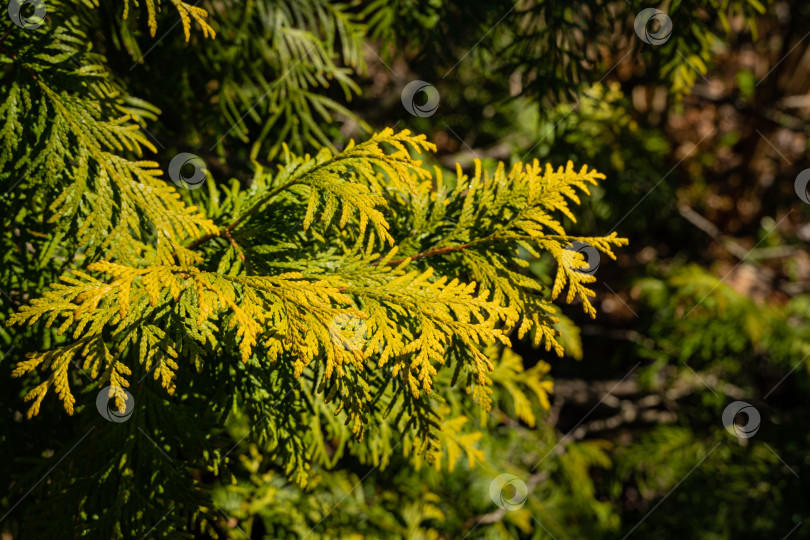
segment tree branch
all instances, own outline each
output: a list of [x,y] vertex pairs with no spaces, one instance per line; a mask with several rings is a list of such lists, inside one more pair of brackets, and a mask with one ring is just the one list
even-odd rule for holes
[[274,196],[298,182],[298,179],[293,179],[271,191],[252,206],[245,212],[229,225],[220,229],[219,231],[202,236],[187,246],[188,249],[195,249],[204,243],[216,237],[225,236],[231,240],[231,242],[235,244],[230,233],[235,228],[254,212],[269,201]]

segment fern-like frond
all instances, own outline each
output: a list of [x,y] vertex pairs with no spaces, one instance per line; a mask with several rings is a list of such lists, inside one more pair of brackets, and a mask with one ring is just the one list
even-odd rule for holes
[[[575,223],[569,203],[580,204],[579,191],[588,194],[588,185],[594,185],[605,176],[584,166],[578,172],[571,163],[555,169],[548,163],[544,168],[536,160],[530,164],[517,163],[508,171],[501,163],[492,174],[482,170],[481,162],[476,159],[474,173],[470,178],[458,167],[455,187],[448,186],[440,173],[436,175],[438,185],[434,193],[430,184],[422,183],[416,196],[394,190],[389,193],[395,215],[395,226],[416,232],[401,244],[402,251],[416,260],[442,258],[458,263],[493,293],[498,301],[505,301],[516,308],[516,316],[510,322],[517,323],[520,317],[519,338],[533,331],[535,344],[546,341],[546,347],[563,354],[550,326],[555,323],[554,309],[547,301],[556,299],[568,284],[566,301],[581,300],[585,311],[593,316],[596,312],[588,299],[595,294],[587,287],[596,277],[583,271],[588,265],[583,254],[566,247],[575,242],[585,242],[614,259],[612,248],[628,242],[613,233],[605,237],[580,237],[567,234],[557,213]],[[524,273],[528,263],[522,252],[533,258],[547,252],[557,261],[558,269],[552,290],[546,296],[540,284]]]
[[[364,71],[363,44],[366,30],[360,17],[349,3],[320,0],[253,0],[248,2],[205,2],[216,33],[225,38],[198,44],[188,50],[182,62],[158,49],[148,49],[148,56],[130,28],[122,28],[120,39],[133,59],[145,63],[141,69],[148,70],[170,63],[175,71],[176,92],[159,102],[161,108],[173,107],[175,95],[194,95],[195,99],[176,113],[182,117],[177,124],[184,129],[182,139],[202,138],[207,148],[216,148],[224,155],[249,143],[253,145],[253,154],[276,160],[285,142],[299,154],[325,147],[336,150],[334,142],[340,138],[340,124],[347,119],[366,133],[371,132],[371,127],[345,104],[361,90],[354,78]],[[200,125],[194,119],[206,117],[205,125]],[[184,28],[188,37],[187,16],[184,20]],[[138,88],[139,80],[132,80],[134,87]],[[185,11],[178,6],[181,16]]]
[[[12,316],[10,324],[32,324],[43,318],[48,326],[59,320],[59,334],[73,328],[72,337],[78,344],[101,339],[107,327],[115,337],[112,353],[84,360],[93,377],[102,369],[107,378],[123,373],[115,358],[126,358],[137,344],[138,361],[149,371],[159,364],[154,376],[171,393],[181,340],[188,338],[209,349],[220,340],[229,339],[238,347],[243,362],[247,362],[260,346],[266,361],[275,364],[285,355],[295,358],[292,375],[298,377],[315,358],[324,357],[323,383],[335,376],[345,384],[366,384],[357,379],[364,369],[364,359],[377,357],[377,368],[394,358],[393,376],[400,376],[416,398],[423,391],[429,393],[437,365],[443,364],[445,351],[454,339],[462,343],[471,355],[480,385],[484,383],[491,364],[478,347],[493,342],[508,344],[508,339],[495,326],[504,310],[487,300],[488,291],[476,291],[476,285],[441,279],[430,281],[433,272],[407,272],[401,268],[379,268],[387,276],[378,287],[353,285],[335,275],[314,281],[294,272],[275,276],[230,276],[201,271],[192,267],[159,266],[140,269],[102,261],[89,265],[89,271],[104,273],[112,278],[106,282],[78,270]],[[56,371],[64,366],[46,355],[34,354],[15,371],[18,376],[36,369]],[[340,317],[362,319],[362,335],[356,345],[334,330]],[[364,408],[357,404],[350,409],[356,434],[361,434]],[[81,350],[75,345],[60,348],[58,354],[68,361]],[[347,392],[339,397],[344,404],[357,398],[356,392]],[[354,306],[353,296],[365,302],[363,311]],[[152,322],[140,326],[132,324],[148,317]],[[44,394],[50,383],[37,392]]]
[[[209,25],[207,20],[208,14],[207,10],[197,6],[198,2],[193,5],[187,3],[181,0],[170,0],[179,14],[182,24],[186,43],[190,38],[190,32],[192,19],[199,25],[205,38],[209,37],[215,38],[216,34],[215,30]],[[143,2],[147,11],[148,23],[151,37],[155,37],[157,26],[157,16],[161,9],[161,0],[133,0],[133,4],[137,8],[140,2]],[[123,19],[126,20],[129,14],[129,0],[124,0]]]
[[55,228],[55,232],[70,237],[72,249],[83,248],[90,256],[97,253],[133,262],[145,253],[152,229],[157,237],[157,260],[165,263],[177,256],[183,265],[197,259],[183,247],[183,242],[213,231],[213,224],[194,207],[183,203],[175,189],[160,178],[162,172],[156,162],[143,159],[144,150],[156,150],[145,134],[133,120],[138,108],[131,105],[112,83],[100,56],[86,50],[85,37],[69,20],[52,33],[38,30],[12,34],[4,45],[12,50],[12,58],[0,57],[13,64],[8,94],[0,105],[0,113],[9,119],[0,129],[0,135],[6,143],[0,152],[0,181],[10,189],[24,193],[42,207],[38,208]]
[[[59,335],[70,332],[68,344],[43,353],[35,353],[16,367],[15,376],[41,371],[48,379],[30,393],[32,415],[52,387],[71,411],[73,403],[66,372],[74,359],[95,379],[126,388],[131,373],[150,373],[171,395],[182,370],[205,367],[205,358],[216,357],[247,378],[242,399],[251,404],[265,394],[277,402],[291,397],[283,415],[268,422],[262,436],[275,456],[289,460],[287,474],[304,483],[308,456],[325,464],[337,458],[325,448],[337,443],[337,452],[373,433],[360,455],[369,463],[384,464],[395,432],[408,433],[404,450],[409,456],[424,455],[434,466],[446,454],[451,468],[463,452],[476,459],[475,434],[462,432],[463,417],[446,418],[439,412],[438,381],[452,363],[455,379],[464,376],[466,392],[486,411],[493,402],[493,383],[510,393],[517,418],[533,425],[532,403],[547,406],[550,383],[542,379],[548,366],[542,362],[524,373],[519,357],[508,351],[510,330],[562,355],[554,324],[558,321],[552,301],[561,293],[560,281],[569,286],[568,301],[593,294],[586,286],[595,278],[576,271],[584,265],[581,254],[565,248],[569,242],[584,240],[607,253],[624,239],[568,237],[558,214],[571,217],[568,205],[601,176],[592,171],[517,164],[508,171],[502,164],[489,174],[477,163],[472,178],[459,171],[455,186],[447,186],[440,171],[433,175],[410,154],[435,149],[424,137],[388,130],[335,154],[325,148],[315,156],[296,157],[286,150],[284,163],[274,172],[258,166],[252,186],[244,191],[237,182],[211,189],[208,210],[219,226],[197,236],[176,254],[148,267],[101,260],[75,271],[15,313],[8,323],[57,325]],[[528,274],[526,255],[538,256],[545,251],[560,263],[556,285],[549,291]],[[318,431],[306,437],[297,436],[293,427],[302,423]],[[271,410],[253,404],[254,422],[267,417]]]
[[[396,134],[389,128],[356,146],[352,141],[344,151],[335,153],[323,148],[314,158],[308,155],[298,157],[285,150],[285,162],[276,173],[258,167],[252,191],[242,193],[235,200],[229,201],[233,221],[218,232],[219,236],[231,231],[236,234],[252,220],[261,220],[263,212],[273,211],[272,202],[276,202],[280,194],[291,194],[307,202],[303,215],[303,229],[307,231],[316,219],[328,227],[339,211],[338,228],[344,228],[353,216],[357,215],[356,228],[357,234],[362,237],[370,223],[380,241],[393,245],[393,238],[388,231],[390,226],[380,208],[387,205],[382,186],[390,184],[415,187],[411,175],[421,179],[430,178],[430,172],[421,167],[421,161],[411,157],[410,151],[419,152],[436,149],[434,145],[426,140],[424,135],[416,136],[405,130]],[[196,241],[197,245],[215,235]]]

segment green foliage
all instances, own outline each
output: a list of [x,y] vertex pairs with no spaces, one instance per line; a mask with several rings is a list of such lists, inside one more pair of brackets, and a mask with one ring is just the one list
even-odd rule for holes
[[[213,38],[217,35],[214,30],[207,22],[208,12],[204,9],[187,3],[180,0],[170,0],[176,9],[181,19],[185,36],[186,42],[190,40],[190,30],[192,18],[198,24],[204,36]],[[161,0],[144,0],[145,7],[147,11],[150,35],[154,38],[157,28],[157,13],[161,8]],[[123,15],[123,19],[127,20],[130,8],[129,0],[124,0]],[[136,7],[140,7],[137,0],[132,0]]]
[[[471,468],[485,459],[472,418],[485,422],[494,399],[521,420],[535,426],[538,408],[549,407],[546,363],[524,371],[520,357],[509,351],[511,329],[560,354],[553,301],[568,288],[567,301],[579,300],[590,315],[593,277],[577,271],[585,266],[584,256],[564,248],[573,241],[587,240],[613,258],[612,248],[626,242],[613,234],[600,239],[568,235],[560,218],[575,219],[569,205],[604,177],[592,170],[518,163],[487,170],[477,161],[470,176],[459,167],[452,182],[440,168],[428,169],[411,155],[436,148],[423,137],[387,129],[359,144],[331,150],[324,137],[281,129],[279,138],[324,146],[314,155],[294,155],[285,145],[277,168],[252,161],[253,177],[244,189],[237,180],[217,184],[209,177],[205,190],[183,195],[162,179],[159,163],[142,159],[144,151],[158,151],[139,127],[161,111],[127,95],[103,58],[82,41],[97,16],[72,14],[66,3],[49,12],[58,32],[13,33],[6,42],[9,90],[3,109],[8,115],[2,179],[24,178],[7,204],[18,228],[42,230],[33,250],[48,249],[66,262],[47,271],[59,279],[9,314],[8,326],[31,326],[46,346],[29,351],[10,374],[24,381],[29,418],[53,409],[46,398],[53,392],[69,415],[78,413],[84,426],[94,418],[88,398],[95,387],[112,387],[103,397],[121,414],[133,406],[139,410],[127,420],[128,430],[97,437],[93,426],[85,433],[91,448],[108,444],[80,483],[66,471],[55,475],[50,494],[77,502],[81,530],[105,537],[141,535],[151,531],[139,514],[164,527],[210,532],[220,518],[193,484],[180,480],[198,469],[217,476],[243,459],[220,451],[213,441],[227,433],[213,427],[229,425],[237,444],[248,435],[299,489],[317,489],[321,467],[334,467],[349,455],[368,466],[383,467],[403,459],[417,470],[454,471],[463,455]],[[250,21],[275,21],[273,49],[293,67],[309,55],[307,40],[322,49],[312,69],[324,70],[341,23],[329,23],[320,11],[271,11],[264,4]],[[523,253],[549,252],[559,265],[554,287],[546,289],[528,277]],[[329,116],[338,109],[322,109],[300,83],[273,96],[286,104],[277,117],[290,118],[309,105]],[[175,1],[189,41],[190,16],[210,38],[232,32],[204,12]],[[414,535],[422,520],[440,517],[437,505],[407,507]],[[85,489],[95,477],[118,502],[109,507]],[[149,32],[154,36],[158,22],[155,3],[146,2]],[[323,29],[323,39],[285,27],[293,23]],[[258,96],[247,93],[224,107],[235,112]],[[268,94],[268,87],[249,78],[232,82]],[[250,152],[257,156],[274,121],[272,117]],[[172,478],[155,491],[148,480],[156,473]],[[206,399],[207,413],[193,422],[188,415]],[[357,47],[346,42],[344,57],[357,64]],[[120,502],[138,500],[135,513],[122,513]],[[51,521],[54,528],[75,520],[75,514]],[[204,455],[188,450],[196,436]],[[38,266],[18,260],[14,265],[24,271]],[[166,393],[146,389],[152,378]],[[277,146],[268,145],[268,161],[277,156]],[[8,283],[20,283],[24,276],[16,272]],[[163,522],[160,507],[174,515]],[[329,6],[338,21],[341,6]],[[230,53],[209,47],[221,59]],[[121,16],[132,22],[128,4]],[[301,217],[290,227],[289,215]]]
[[[723,47],[757,55],[763,45],[731,40],[767,27],[759,1],[681,2],[664,7],[673,21],[673,37],[657,47],[636,39],[633,2],[511,2],[264,0],[228,2],[49,0],[42,28],[6,27],[0,36],[0,206],[4,227],[0,273],[0,408],[0,528],[13,537],[343,538],[612,538],[624,536],[783,537],[803,514],[804,415],[808,342],[806,294],[749,298],[721,260],[707,271],[701,243],[684,231],[676,207],[710,192],[712,168],[745,134],[727,131],[715,156],[686,144],[675,112],[691,105],[690,90],[724,62]],[[763,225],[754,232],[757,244],[737,265],[759,276],[778,266],[776,285],[795,292],[805,269],[801,257],[772,264],[765,253],[785,241]],[[735,440],[718,421],[726,404],[739,398],[753,401],[764,417],[757,439]],[[433,118],[410,118],[399,108],[399,89],[409,78],[436,84],[442,105]],[[161,175],[178,152],[196,153],[206,164],[202,189],[188,190]],[[499,509],[490,487],[505,472],[528,486],[521,508]],[[567,248],[584,241],[618,262],[591,276],[583,255]],[[759,59],[747,77],[737,76],[741,99],[764,104]],[[615,249],[628,243],[613,230],[632,233],[634,253]]]
[[[565,3],[542,0],[529,0],[517,2],[476,0],[462,4],[448,0],[376,0],[365,8],[373,29],[372,36],[386,43],[394,42],[413,57],[422,71],[429,73],[435,82],[457,69],[463,71],[462,77],[479,87],[499,87],[498,98],[488,100],[491,107],[507,101],[503,96],[533,96],[544,106],[563,101],[579,103],[593,85],[598,84],[625,60],[640,64],[640,77],[665,84],[673,95],[681,96],[705,75],[713,52],[731,31],[732,21],[739,18],[756,34],[755,16],[764,14],[769,3],[756,0],[708,1],[686,0],[667,6],[652,6],[648,3],[587,0]],[[641,10],[651,7],[661,8],[672,21],[672,37],[655,46],[635,40],[634,19]],[[453,98],[470,103],[473,91]],[[467,31],[472,23],[475,31]]]
[[0,159],[0,180],[18,204],[10,205],[9,221],[26,223],[45,213],[56,243],[64,242],[69,251],[83,249],[90,258],[97,254],[133,262],[143,256],[147,243],[156,240],[158,261],[168,260],[176,252],[183,263],[191,262],[182,242],[211,230],[214,225],[194,208],[183,203],[176,192],[158,177],[162,174],[157,162],[142,159],[144,149],[156,151],[154,146],[133,120],[159,112],[148,104],[126,97],[106,70],[104,58],[88,49],[80,18],[60,3],[51,8],[53,17],[64,22],[55,32],[38,31],[10,33],[4,47],[12,51],[1,59],[8,68],[5,78],[8,90],[0,109],[6,120],[0,133],[5,143]]
[[[305,149],[325,147],[334,149],[333,142],[340,136],[334,127],[338,119],[347,118],[370,131],[370,127],[344,104],[361,90],[353,77],[365,70],[362,48],[365,25],[347,3],[318,0],[300,0],[295,2],[251,0],[247,2],[212,3],[208,20],[220,38],[185,49],[179,55],[176,49],[142,49],[137,28],[130,25],[116,26],[113,31],[119,44],[137,64],[129,67],[131,73],[150,72],[160,66],[161,73],[173,73],[175,87],[169,95],[155,96],[158,107],[171,112],[160,120],[183,140],[202,140],[206,146],[225,154],[239,151],[249,142],[251,155],[268,153],[271,160],[281,152],[283,142],[299,154]],[[143,79],[127,74],[128,86],[134,92],[150,92]],[[178,95],[189,100],[183,107],[175,107]],[[150,33],[154,33],[150,14]],[[329,90],[336,86],[339,95]],[[184,21],[187,42],[189,32]]]
[[[291,359],[289,376],[299,377],[318,358],[324,361],[318,388],[345,410],[353,435],[361,437],[369,420],[367,401],[383,390],[364,374],[382,369],[416,400],[430,393],[439,367],[453,348],[475,397],[487,409],[490,399],[484,389],[493,364],[479,348],[483,344],[510,343],[503,331],[518,324],[517,338],[533,330],[535,345],[544,339],[560,355],[562,350],[550,325],[558,320],[542,289],[520,272],[519,247],[535,255],[545,249],[560,263],[550,299],[556,298],[568,284],[568,303],[577,297],[588,314],[595,314],[587,298],[594,293],[586,286],[596,279],[577,270],[585,266],[584,255],[564,248],[576,239],[590,242],[612,256],[611,245],[623,245],[615,233],[603,239],[568,236],[552,211],[572,217],[567,201],[579,202],[575,188],[585,191],[601,176],[584,168],[576,173],[572,165],[557,170],[516,164],[508,174],[502,164],[493,174],[483,174],[479,163],[471,180],[460,171],[453,189],[447,189],[440,174],[434,192],[427,171],[409,156],[408,144],[414,150],[431,147],[423,138],[388,130],[335,156],[323,149],[316,158],[288,156],[277,174],[270,176],[260,168],[251,190],[234,196],[231,204],[238,212],[217,233],[197,238],[191,247],[225,236],[230,241],[197,260],[218,261],[215,272],[191,265],[154,265],[140,268],[101,260],[92,263],[86,269],[104,279],[77,269],[9,319],[10,324],[33,324],[43,318],[47,327],[57,322],[57,336],[72,330],[70,344],[40,353],[18,364],[12,375],[19,377],[38,369],[50,375],[24,397],[33,401],[28,416],[36,415],[49,388],[54,388],[68,413],[76,402],[70,390],[68,369],[75,357],[85,371],[104,386],[130,387],[126,377],[133,372],[123,359],[133,358],[172,394],[178,359],[189,354],[191,365],[201,361],[198,357],[238,349],[241,361],[280,364],[283,356]],[[284,241],[284,252],[279,253],[279,239],[270,240],[251,221],[272,209],[277,197],[298,205],[304,216],[302,232]],[[410,188],[411,222],[398,221],[395,234],[415,240],[403,247],[403,259],[394,259],[398,245],[383,255],[374,251],[376,237],[385,244],[394,245],[389,223],[377,207],[386,205],[385,194]],[[437,274],[424,260],[441,257],[479,280],[466,283]],[[313,248],[319,255],[314,265],[311,245],[341,237],[342,249]],[[322,199],[321,219],[313,218]],[[520,416],[527,416],[525,402],[520,404]],[[413,259],[421,268],[407,268]]]

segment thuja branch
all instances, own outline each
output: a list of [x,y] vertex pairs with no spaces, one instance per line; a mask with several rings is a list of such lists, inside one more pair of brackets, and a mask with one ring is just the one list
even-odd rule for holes
[[[424,179],[431,175],[425,170],[420,168],[422,162],[411,159],[404,148],[406,144],[416,149],[435,149],[431,143],[427,143],[424,136],[411,136],[407,130],[397,135],[388,129],[366,142],[356,146],[352,145],[337,155],[326,155],[323,151],[313,158],[309,157],[288,159],[286,167],[276,179],[281,184],[269,191],[231,223],[219,230],[200,237],[189,244],[186,249],[194,249],[213,238],[222,236],[235,229],[252,215],[266,206],[276,195],[296,184],[308,185],[312,191],[305,221],[305,229],[310,225],[317,206],[318,193],[328,192],[331,201],[339,201],[343,206],[344,219],[357,210],[367,222],[371,222],[381,237],[393,242],[387,232],[388,225],[377,207],[383,204],[383,197],[367,184],[376,182],[374,167],[378,167],[394,180],[398,178],[414,189],[409,180],[409,171],[416,170],[419,177]],[[380,145],[387,142],[399,151],[387,155]],[[336,206],[327,206],[330,218]]]
[[434,248],[411,256],[388,260],[387,264],[391,266],[396,266],[409,259],[413,261],[433,256],[443,255],[449,253],[463,250],[482,243],[482,240],[472,242],[463,244],[456,246],[451,246],[440,248]]
[[[454,246],[449,246],[438,248],[433,248],[410,256],[393,259],[387,262],[388,265],[395,266],[400,264],[409,259],[413,261],[435,256],[443,255],[454,252],[461,251],[480,245],[496,242],[499,240],[533,240],[537,239],[528,235],[514,235],[506,236],[494,234],[469,242]],[[559,238],[549,236],[546,238]]]
[[207,234],[199,238],[188,245],[188,249],[195,249],[206,242],[216,237],[225,236],[235,245],[235,242],[230,233],[246,219],[267,203],[279,193],[298,183],[299,179],[292,179],[272,190],[258,201],[229,225],[225,226],[215,233]]

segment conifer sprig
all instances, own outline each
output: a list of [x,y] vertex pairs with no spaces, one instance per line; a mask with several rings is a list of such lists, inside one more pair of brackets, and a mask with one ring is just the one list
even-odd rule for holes
[[[202,31],[205,38],[215,38],[216,34],[215,30],[209,25],[207,20],[208,14],[207,10],[197,6],[198,2],[193,5],[187,3],[181,0],[170,0],[176,9],[181,19],[186,43],[190,38],[191,19],[193,19],[199,26]],[[157,27],[157,15],[161,8],[161,0],[142,0],[147,10],[148,24],[151,36],[155,38]],[[129,15],[129,0],[124,0],[123,19],[126,20]],[[133,0],[134,6],[139,7],[139,0]]]
[[[435,145],[427,141],[424,135],[412,136],[407,129],[397,134],[388,128],[357,146],[351,141],[347,148],[336,154],[324,147],[315,157],[293,155],[285,148],[283,165],[276,175],[259,167],[254,179],[254,189],[242,197],[237,206],[246,208],[232,222],[215,233],[196,239],[189,247],[193,249],[213,238],[233,231],[254,214],[259,213],[278,195],[296,186],[305,187],[308,195],[303,225],[304,231],[311,226],[320,207],[320,221],[328,226],[337,212],[341,210],[338,226],[342,229],[356,211],[359,218],[359,235],[363,235],[369,222],[381,240],[393,245],[393,239],[388,232],[388,223],[377,207],[386,205],[382,186],[401,184],[415,190],[411,174],[420,179],[430,179],[430,173],[421,167],[422,162],[411,157],[409,150],[419,153],[426,150],[435,150]],[[390,145],[396,152],[386,152],[382,145]]]
[[78,26],[78,15],[57,3],[51,16],[64,21],[50,33],[42,29],[12,33],[3,45],[3,60],[11,65],[12,75],[7,96],[0,106],[0,113],[8,119],[0,128],[0,137],[8,143],[0,151],[1,180],[11,188],[27,193],[55,228],[55,233],[70,238],[66,247],[85,250],[88,256],[100,255],[132,262],[143,256],[155,235],[158,264],[168,262],[174,253],[185,264],[196,260],[193,254],[183,248],[183,242],[214,230],[213,223],[195,208],[182,202],[176,190],[161,179],[162,172],[156,162],[142,159],[145,149],[154,152],[155,148],[135,120],[157,112],[146,104],[132,100],[118,89],[109,76],[101,56],[87,50],[86,37]]
[[[534,342],[563,353],[556,337],[553,299],[569,284],[568,302],[579,296],[590,313],[588,284],[594,279],[575,271],[585,262],[565,245],[582,237],[569,237],[554,212],[573,218],[567,204],[603,176],[587,169],[516,164],[508,172],[502,163],[490,174],[477,161],[472,178],[458,170],[455,185],[447,185],[440,170],[434,177],[411,153],[435,149],[424,137],[388,130],[336,154],[326,149],[313,156],[297,157],[285,151],[285,161],[275,173],[258,166],[253,186],[245,192],[234,185],[221,196],[212,184],[209,211],[221,225],[214,227],[159,263],[141,267],[105,259],[67,275],[12,316],[8,324],[57,324],[57,334],[71,333],[67,343],[29,356],[14,371],[15,377],[39,371],[48,377],[25,396],[32,403],[28,416],[37,414],[43,398],[52,388],[71,414],[75,406],[69,374],[73,360],[101,383],[127,388],[132,372],[151,372],[169,394],[174,393],[178,370],[201,367],[204,357],[277,371],[280,379],[299,380],[323,395],[322,404],[345,418],[346,436],[362,440],[371,420],[373,403],[384,396],[388,409],[399,411],[393,425],[410,433],[409,452],[425,452],[439,460],[442,423],[459,430],[464,420],[443,418],[431,396],[444,367],[453,359],[455,375],[466,374],[467,389],[484,410],[491,406],[493,353],[511,345],[507,332],[518,325],[518,339],[533,331]],[[560,263],[555,287],[548,292],[527,274],[519,249],[534,256],[547,251]],[[302,221],[280,234],[270,234],[278,212],[299,214]],[[586,239],[605,253],[626,241],[613,236]],[[276,452],[293,454],[304,444],[287,431],[291,439],[276,443]],[[476,452],[466,435],[459,434],[452,451]],[[303,460],[288,471],[303,481]],[[530,390],[542,401],[546,386],[530,385]],[[514,405],[528,421],[525,399]]]
[[[580,204],[578,192],[589,194],[588,185],[595,185],[604,176],[584,166],[577,172],[572,163],[555,169],[548,163],[544,168],[536,160],[530,164],[517,163],[508,171],[502,163],[492,174],[483,170],[480,161],[476,160],[472,178],[465,175],[459,166],[454,186],[448,185],[440,171],[436,175],[436,187],[423,181],[416,196],[397,190],[390,191],[396,229],[414,231],[398,245],[408,257],[390,259],[387,264],[399,264],[409,260],[437,264],[436,259],[444,259],[450,264],[459,265],[477,282],[493,292],[494,300],[512,307],[507,325],[519,324],[517,334],[520,339],[532,331],[535,345],[545,341],[546,349],[553,348],[560,356],[563,351],[556,339],[552,325],[557,322],[552,302],[568,287],[566,302],[580,300],[586,312],[594,317],[595,310],[589,300],[594,294],[587,285],[595,281],[595,276],[580,271],[587,266],[583,254],[566,248],[574,242],[585,242],[614,259],[612,248],[627,243],[614,233],[605,237],[581,237],[567,235],[556,213],[576,222],[568,203]],[[531,257],[539,257],[544,251],[556,259],[558,270],[549,295],[537,281],[524,274],[528,263],[521,251]]]

